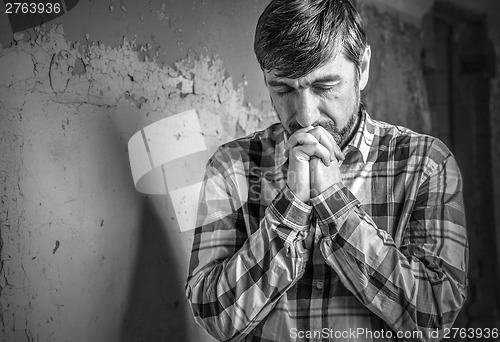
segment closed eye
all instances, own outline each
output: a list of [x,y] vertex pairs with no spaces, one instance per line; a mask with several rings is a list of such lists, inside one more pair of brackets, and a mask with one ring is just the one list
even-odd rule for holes
[[312,88],[314,89],[313,90],[318,93],[325,92],[330,90],[334,88],[330,86],[316,86]]
[[339,86],[340,82],[332,82],[334,83],[330,83],[322,84],[324,83],[313,85],[313,90],[318,93],[327,92],[333,90]]
[[335,83],[323,84],[319,85],[315,85],[311,88],[315,94],[322,95],[328,95],[335,92],[339,91],[340,83],[341,82],[337,82]]
[[295,89],[291,87],[279,87],[274,89],[277,95],[282,97],[285,96],[290,95]]

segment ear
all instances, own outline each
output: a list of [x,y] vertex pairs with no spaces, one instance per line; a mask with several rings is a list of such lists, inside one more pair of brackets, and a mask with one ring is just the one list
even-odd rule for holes
[[371,49],[369,45],[367,45],[363,57],[360,67],[360,76],[359,87],[360,91],[364,89],[366,86],[368,82],[369,76],[369,72],[371,53]]

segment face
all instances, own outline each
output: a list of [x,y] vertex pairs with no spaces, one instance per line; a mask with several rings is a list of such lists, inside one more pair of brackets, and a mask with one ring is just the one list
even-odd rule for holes
[[289,134],[293,134],[297,130],[303,127],[320,125],[330,132],[339,146],[344,147],[355,124],[359,107],[360,92],[366,85],[368,78],[370,51],[367,47],[359,73],[353,63],[340,54],[335,57],[305,76],[295,79],[277,76],[275,71],[265,72],[265,79],[273,105],[283,125]]

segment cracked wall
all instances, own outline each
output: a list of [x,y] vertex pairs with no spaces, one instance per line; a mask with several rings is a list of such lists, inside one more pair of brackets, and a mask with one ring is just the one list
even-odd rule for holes
[[[2,149],[6,151],[1,181],[6,190],[1,200],[5,203],[2,219],[2,324],[8,340],[135,340],[145,336],[161,338],[167,332],[181,339],[195,340],[208,338],[195,327],[182,292],[191,243],[191,233],[178,233],[169,200],[152,197],[146,199],[134,190],[129,169],[126,144],[131,135],[141,128],[166,116],[192,108],[197,110],[210,154],[223,142],[267,126],[276,119],[272,113],[256,109],[245,103],[243,84],[235,87],[220,58],[191,54],[169,67],[155,61],[153,47],[124,39],[120,46],[113,48],[103,43],[69,42],[60,24],[47,32],[38,30],[29,36],[18,36],[18,45],[2,50],[0,58],[1,71]],[[426,108],[420,102],[391,101],[384,89],[396,85],[402,100],[408,94],[425,102],[424,94],[414,90],[419,83],[416,55],[410,48],[416,29],[410,27],[395,31],[400,24],[394,17],[384,14],[380,32],[372,38],[376,50],[372,68],[379,87],[372,87],[365,96],[370,111],[377,118],[408,125],[417,130],[426,130],[425,121],[410,121],[411,114]],[[166,282],[149,292],[159,292],[161,307],[155,307],[138,278],[153,281],[158,280]],[[382,15],[372,7],[361,7],[370,26]],[[159,255],[167,265],[175,265],[168,280],[161,277],[164,271],[157,261]],[[165,241],[153,257],[144,254],[158,238]],[[154,312],[144,312],[142,317],[129,313],[144,310],[143,302],[154,307]],[[394,51],[381,43],[392,39],[400,39]],[[162,229],[155,238],[148,237],[159,225]],[[160,216],[153,223],[144,216]],[[157,270],[156,274],[143,273],[150,269]],[[392,73],[386,74],[386,67],[393,67]],[[159,317],[154,325],[150,322],[152,317]],[[173,249],[165,255],[161,249]],[[402,60],[411,60],[413,64],[405,64]],[[185,331],[176,328],[183,323]]]
[[[204,0],[189,2],[154,0],[145,6],[133,1],[85,1],[61,19],[62,24],[48,31],[34,30],[16,36],[17,45],[0,50],[0,217],[1,254],[0,265],[0,341],[111,341],[162,340],[209,341],[208,337],[195,326],[183,294],[183,289],[191,243],[191,232],[179,234],[169,199],[141,195],[134,189],[128,163],[127,140],[139,129],[166,116],[192,108],[197,110],[210,154],[222,142],[267,126],[276,119],[270,112],[260,70],[252,65],[251,32],[245,25],[254,26],[258,15],[268,1],[234,1],[231,8],[219,1],[207,7]],[[370,81],[363,98],[374,117],[425,132],[429,131],[429,112],[420,68],[419,29],[405,22],[394,12],[389,13],[359,1],[367,25],[373,52]]]
[[[3,263],[2,278],[2,327],[9,339],[28,340],[138,340],[145,337],[161,339],[167,335],[176,340],[207,340],[206,336],[195,327],[182,292],[191,243],[191,233],[178,233],[169,200],[151,197],[146,199],[134,190],[129,169],[126,144],[129,137],[139,129],[166,116],[192,108],[197,109],[210,154],[222,142],[266,126],[275,120],[274,116],[245,104],[243,85],[235,86],[221,59],[192,54],[169,67],[153,59],[155,47],[124,40],[116,49],[102,43],[71,43],[63,33],[63,25],[46,32],[38,31],[1,53],[2,87],[0,102],[2,113],[2,149],[8,151],[3,160],[2,184],[7,189],[2,199],[8,208],[2,215]],[[418,57],[411,49],[412,40],[416,38],[416,29],[407,27],[395,18],[367,6],[361,8],[369,24],[381,30],[371,37],[375,52],[371,82],[378,81],[364,96],[370,111],[377,118],[407,125],[417,130],[427,130],[425,114],[421,121],[411,121],[411,115],[425,109],[425,95],[419,87]],[[394,86],[399,92],[397,104],[384,90]],[[160,308],[144,292],[158,293]],[[159,279],[159,286],[152,289],[141,283],[142,279],[152,283]],[[399,43],[392,50],[383,43],[397,38]],[[408,103],[402,100],[409,94],[420,101]],[[154,308],[152,313],[146,311],[142,302]],[[153,256],[148,255],[147,248],[157,249]],[[158,239],[165,242],[160,246],[153,244]],[[173,250],[165,254],[161,248]],[[160,226],[161,232],[151,235]],[[162,319],[152,323],[156,316]]]
[[[1,329],[6,333],[5,341],[119,340],[123,329],[122,320],[112,317],[126,311],[139,246],[135,242],[142,229],[153,229],[140,225],[143,197],[135,191],[129,169],[126,144],[131,135],[141,128],[166,116],[192,108],[198,111],[209,153],[222,143],[270,124],[274,119],[272,113],[264,114],[244,103],[242,86],[235,89],[219,58],[189,56],[170,67],[161,67],[146,58],[141,61],[133,43],[126,40],[115,49],[101,44],[84,45],[67,42],[61,25],[46,32],[38,31],[36,39],[18,42],[16,46],[0,51],[0,88],[2,167],[0,171],[3,190],[1,200],[2,267],[0,281]],[[168,200],[150,198],[150,205],[157,208],[175,252],[171,256],[179,259],[179,274],[174,280],[177,291],[183,288],[184,274],[191,242],[191,233],[180,234],[173,218],[168,215]],[[176,293],[178,300],[172,306],[186,305],[182,294]],[[166,331],[178,324],[175,320],[165,326]],[[190,336],[189,332],[181,332],[182,337]],[[184,320],[190,321],[186,311]]]

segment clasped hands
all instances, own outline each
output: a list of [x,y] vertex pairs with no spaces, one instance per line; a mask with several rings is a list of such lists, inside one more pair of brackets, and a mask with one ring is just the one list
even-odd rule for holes
[[309,126],[298,130],[291,135],[285,145],[286,152],[288,155],[289,165],[287,179],[287,185],[297,198],[303,202],[308,203],[310,199],[320,194],[334,184],[342,181],[339,166],[339,161],[345,159],[340,148],[332,136],[327,130],[320,126],[315,127]]

